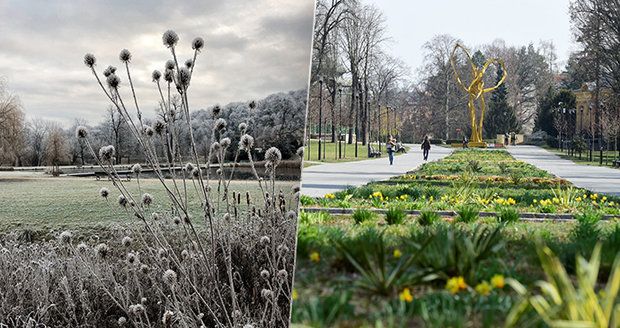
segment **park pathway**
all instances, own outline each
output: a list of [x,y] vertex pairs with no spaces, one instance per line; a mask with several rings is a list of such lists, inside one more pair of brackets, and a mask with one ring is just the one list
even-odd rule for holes
[[576,186],[596,192],[620,196],[620,170],[604,167],[581,165],[576,164],[572,161],[563,159],[556,155],[542,148],[535,146],[513,146],[507,148],[511,155],[515,158],[531,164],[569,181]]
[[[415,169],[424,163],[421,150],[419,144],[409,145],[410,150],[407,154],[396,156],[394,160],[394,165],[390,166],[387,154],[378,159],[339,163],[329,163],[311,166],[303,169],[302,178],[302,194],[314,197],[318,197],[351,187],[360,186],[373,181],[387,180],[391,177],[404,174]],[[430,153],[429,161],[437,160],[449,155],[452,151],[451,149],[437,146],[433,146]]]

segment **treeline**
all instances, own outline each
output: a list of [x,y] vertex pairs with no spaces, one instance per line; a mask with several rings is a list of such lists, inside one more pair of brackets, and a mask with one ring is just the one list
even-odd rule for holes
[[[88,128],[92,144],[95,149],[105,145],[114,145],[117,154],[116,158],[117,164],[141,162],[143,158],[136,140],[115,109],[110,107],[105,111],[105,119],[99,124],[91,126],[81,119],[76,119],[72,127],[64,128],[55,123],[39,119],[25,120],[23,110],[18,98],[6,92],[6,88],[0,88],[5,91],[0,94],[0,165],[9,166],[48,166],[93,164],[94,160],[85,147],[75,136],[77,126],[84,126]],[[255,138],[256,156],[261,159],[265,150],[274,146],[280,149],[284,159],[292,158],[298,148],[302,146],[307,98],[306,89],[284,93],[273,94],[261,100],[249,102],[235,102],[222,106],[217,106],[218,116],[227,120],[227,130],[221,137],[229,137],[235,147],[231,147],[227,156],[232,157],[240,136],[238,129],[240,123],[247,124],[249,134]],[[179,142],[173,150],[168,150],[161,138],[155,140],[156,148],[160,157],[190,158],[190,154],[183,153],[191,149],[188,129],[184,122],[183,111],[178,110],[171,121],[175,128],[168,130],[176,135]],[[206,159],[211,141],[211,131],[214,120],[212,115],[214,107],[191,112],[191,119],[194,137],[198,144],[199,155]],[[154,125],[160,118],[155,117],[144,120],[145,125]],[[172,108],[180,108],[180,100],[175,99],[176,106]],[[162,115],[158,108],[155,113]]]
[[[361,0],[318,0],[317,5],[314,38],[308,129],[312,137],[317,137],[320,111],[323,138],[333,141],[338,133],[355,135],[364,143],[386,138],[389,133],[397,134],[403,141],[418,141],[426,134],[438,139],[458,139],[470,133],[467,109],[467,96],[456,84],[450,58],[454,45],[459,41],[469,48],[475,65],[482,65],[488,58],[501,58],[505,63],[507,78],[502,87],[487,95],[484,137],[494,139],[496,134],[511,132],[531,133],[549,127],[554,136],[558,133],[549,110],[558,112],[560,107],[567,108],[571,103],[561,101],[560,91],[571,93],[589,82],[595,94],[596,107],[601,109],[594,130],[603,131],[592,135],[607,135],[616,132],[612,126],[618,126],[617,102],[620,76],[619,6],[617,1],[593,0],[574,0],[569,6],[575,39],[582,48],[573,53],[565,67],[560,67],[553,42],[544,40],[518,46],[507,45],[501,38],[483,45],[472,45],[451,35],[437,35],[423,46],[424,62],[413,73],[399,58],[394,58],[386,52],[386,42],[390,37],[386,31],[385,19],[380,9]],[[465,81],[471,81],[469,63],[460,52],[456,61],[457,69]],[[499,67],[492,66],[486,71],[485,86],[494,85],[502,73]],[[603,97],[605,87],[612,91]]]

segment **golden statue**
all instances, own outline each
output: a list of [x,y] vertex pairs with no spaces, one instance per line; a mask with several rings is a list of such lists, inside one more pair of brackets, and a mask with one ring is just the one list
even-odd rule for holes
[[[458,42],[454,47],[451,54],[450,59],[451,64],[454,71],[457,83],[462,87],[464,91],[468,93],[468,106],[470,118],[471,130],[471,136],[469,142],[469,146],[478,147],[486,147],[482,137],[483,125],[485,110],[485,103],[484,94],[492,91],[498,88],[504,81],[506,77],[506,72],[503,60],[498,58],[489,58],[480,68],[474,63],[468,50]],[[464,52],[471,67],[472,77],[471,83],[467,86],[463,83],[457,69],[455,62],[455,53],[459,48]],[[488,88],[484,88],[484,75],[487,69],[491,64],[500,65],[503,71],[503,75],[495,86]],[[479,100],[480,113],[480,117],[478,120],[475,102],[477,100]]]

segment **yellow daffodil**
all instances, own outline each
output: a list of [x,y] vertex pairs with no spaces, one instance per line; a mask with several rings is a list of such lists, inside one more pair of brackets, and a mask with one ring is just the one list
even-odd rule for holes
[[492,287],[488,282],[484,281],[480,283],[475,287],[475,291],[479,294],[483,296],[487,296],[491,293],[492,289]]
[[411,293],[409,288],[404,288],[404,289],[399,295],[400,300],[404,302],[411,303],[413,300],[413,296]]
[[402,255],[401,251],[397,249],[396,248],[393,252],[393,257],[397,259],[401,257]]
[[320,254],[318,252],[314,251],[310,254],[310,260],[315,263],[318,263],[320,260]]
[[578,202],[581,202],[582,200],[582,198],[581,197],[577,197],[575,200]]
[[456,294],[462,290],[464,290],[467,288],[467,284],[465,282],[464,278],[461,276],[457,277],[453,277],[448,280],[445,287],[451,294]]
[[292,300],[294,301],[298,299],[298,293],[296,289],[293,289],[292,294]]
[[329,199],[335,199],[335,195],[332,193],[327,193],[329,194],[325,194],[324,198]]
[[606,195],[605,197],[604,195],[601,199],[601,202],[605,202],[607,199]]
[[493,276],[490,281],[491,281],[491,285],[495,288],[502,289],[505,285],[505,280],[503,275],[501,275],[497,274]]

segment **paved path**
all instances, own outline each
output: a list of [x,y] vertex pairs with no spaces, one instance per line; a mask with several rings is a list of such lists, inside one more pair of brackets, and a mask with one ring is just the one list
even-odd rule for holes
[[572,161],[563,159],[556,155],[542,148],[535,146],[512,146],[507,148],[511,155],[517,159],[532,164],[557,176],[568,180],[578,187],[582,187],[595,192],[603,193],[620,196],[620,170],[604,167],[580,165],[576,164]]
[[[302,178],[302,194],[315,197],[318,197],[354,186],[359,186],[374,181],[386,180],[391,177],[404,174],[415,169],[423,163],[422,151],[419,144],[410,145],[409,153],[395,157],[394,161],[394,165],[390,166],[389,161],[386,155],[378,159],[341,163],[330,163],[311,166],[303,169]],[[429,162],[440,159],[451,153],[452,149],[437,146],[433,146],[430,153]]]

